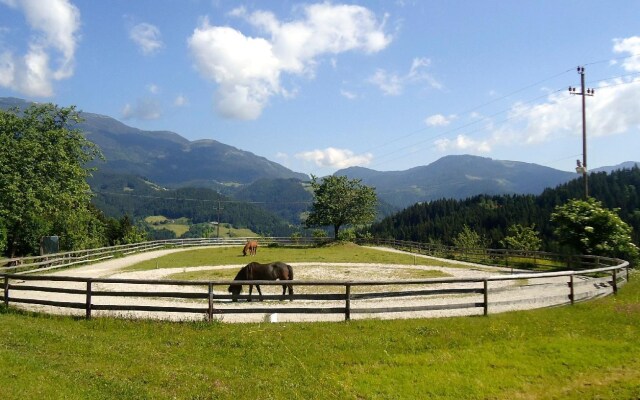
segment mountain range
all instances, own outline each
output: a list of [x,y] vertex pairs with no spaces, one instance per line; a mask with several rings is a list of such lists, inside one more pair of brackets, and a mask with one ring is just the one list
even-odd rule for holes
[[[108,116],[85,112],[80,112],[84,121],[78,126],[89,140],[97,144],[105,155],[105,161],[96,164],[101,173],[135,175],[162,186],[173,187],[206,187],[243,201],[272,203],[287,193],[288,202],[296,205],[293,210],[279,212],[280,216],[299,214],[310,200],[308,189],[304,183],[310,179],[307,174],[296,172],[258,155],[212,140],[191,141],[174,132],[164,131],[146,131],[128,126]],[[378,171],[358,166],[340,170],[334,174],[360,179],[367,185],[375,187],[379,198],[390,205],[387,210],[404,208],[412,204],[445,198],[462,199],[478,194],[540,194],[544,189],[556,186],[578,177],[576,173],[559,170],[531,163],[498,160],[470,155],[453,155],[444,157],[430,164],[401,171]],[[0,98],[0,109],[27,107],[31,103],[17,98]],[[593,171],[608,171],[630,167],[637,162],[626,162],[616,166],[600,168]],[[100,174],[91,183],[99,187]]]
[[350,178],[359,178],[367,185],[375,187],[379,197],[400,208],[420,202],[426,202],[443,198],[463,199],[478,194],[497,194],[520,193],[534,194],[541,193],[545,188],[554,187],[575,178],[577,174],[529,163],[497,160],[488,158],[468,155],[451,155],[442,158],[426,166],[421,166],[402,171],[381,172],[359,167],[348,168],[336,172],[335,175],[344,175]]
[[[98,145],[105,157],[105,161],[96,163],[99,170],[138,175],[161,185],[176,187],[192,186],[224,189],[225,185],[249,184],[260,179],[289,179],[308,180],[308,175],[295,172],[279,164],[249,152],[212,140],[190,141],[176,133],[167,131],[146,131],[128,126],[110,117],[82,111],[80,115],[83,120],[77,127],[83,132],[88,140]],[[0,108],[7,109],[12,107],[25,108],[30,104],[24,100],[13,98],[0,98]]]

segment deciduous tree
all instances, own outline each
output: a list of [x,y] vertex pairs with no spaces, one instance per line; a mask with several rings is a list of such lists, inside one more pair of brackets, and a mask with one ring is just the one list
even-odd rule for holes
[[526,251],[539,251],[542,245],[542,241],[539,236],[539,234],[535,229],[535,225],[531,226],[524,226],[520,224],[513,224],[508,229],[508,235],[500,242],[503,246],[510,249]]
[[627,258],[633,260],[638,259],[638,249],[631,239],[631,227],[621,220],[617,213],[617,209],[612,210],[604,208],[601,203],[592,198],[586,200],[572,199],[565,204],[557,207],[551,217],[551,222],[556,224],[555,233],[560,242],[583,254],[588,254]]
[[488,247],[489,242],[487,238],[475,231],[468,227],[470,226],[464,225],[462,230],[453,240],[454,246],[459,248],[472,249],[484,249]]
[[346,176],[327,176],[320,180],[316,177],[312,176],[311,186],[315,195],[311,210],[305,223],[306,227],[334,226],[334,237],[338,239],[340,227],[347,225],[368,224],[375,220],[377,199],[374,188],[365,185],[358,179],[349,180]]
[[88,216],[87,209],[91,194],[86,179],[91,173],[86,164],[101,155],[97,147],[87,140],[73,125],[81,120],[73,107],[60,108],[52,104],[33,105],[22,111],[15,109],[7,111],[0,110],[0,220],[4,221],[7,234],[7,250],[11,256],[35,253],[39,247],[40,236],[54,234],[61,235],[69,232],[53,232],[54,226],[85,230]]

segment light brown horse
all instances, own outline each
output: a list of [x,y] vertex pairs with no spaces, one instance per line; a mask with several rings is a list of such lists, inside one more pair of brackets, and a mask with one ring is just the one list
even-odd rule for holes
[[254,240],[249,240],[245,245],[243,249],[243,256],[246,256],[247,254],[252,255],[256,255],[257,252],[258,242]]

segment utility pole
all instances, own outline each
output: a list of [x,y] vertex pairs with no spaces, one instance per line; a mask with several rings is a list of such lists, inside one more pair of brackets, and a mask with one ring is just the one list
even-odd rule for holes
[[585,90],[585,72],[584,67],[580,66],[576,68],[581,77],[581,92],[576,92],[577,88],[569,86],[569,90],[570,94],[580,95],[582,99],[582,126],[583,158],[581,163],[579,159],[577,162],[576,172],[582,173],[584,184],[584,194],[585,200],[589,198],[588,188],[587,165],[587,153],[586,130],[586,107],[585,96],[592,96],[595,94],[595,90],[590,88]]
[[222,207],[221,208],[221,203],[222,202],[218,201],[218,205],[217,209],[218,213],[217,218],[217,238],[221,237],[220,236],[220,214]]

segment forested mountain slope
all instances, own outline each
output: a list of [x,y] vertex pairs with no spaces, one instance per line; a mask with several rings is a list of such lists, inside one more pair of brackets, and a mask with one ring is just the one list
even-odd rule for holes
[[[385,237],[424,242],[436,242],[449,245],[453,244],[453,239],[466,225],[490,239],[492,247],[501,247],[499,243],[504,237],[509,226],[519,224],[528,226],[534,224],[541,234],[546,250],[557,250],[557,245],[553,239],[553,226],[549,223],[550,216],[556,206],[565,203],[568,199],[584,197],[584,188],[582,179],[576,179],[552,189],[548,189],[538,196],[530,195],[479,195],[462,200],[444,199],[414,205],[372,226],[369,231],[376,237]],[[618,170],[608,174],[604,172],[589,174],[589,187],[590,195],[600,201],[608,208],[620,208],[619,216],[633,228],[633,241],[638,244],[640,237],[640,168],[636,167],[630,169]]]
[[106,214],[111,216],[118,217],[126,214],[136,219],[152,215],[161,215],[171,219],[184,217],[189,219],[192,223],[217,222],[219,217],[220,223],[229,223],[238,228],[248,228],[257,233],[281,236],[289,236],[293,230],[286,221],[272,213],[256,205],[231,199],[221,195],[213,190],[204,188],[193,188],[167,189],[133,175],[113,174],[98,172],[93,179],[89,181],[96,195],[92,202]]

